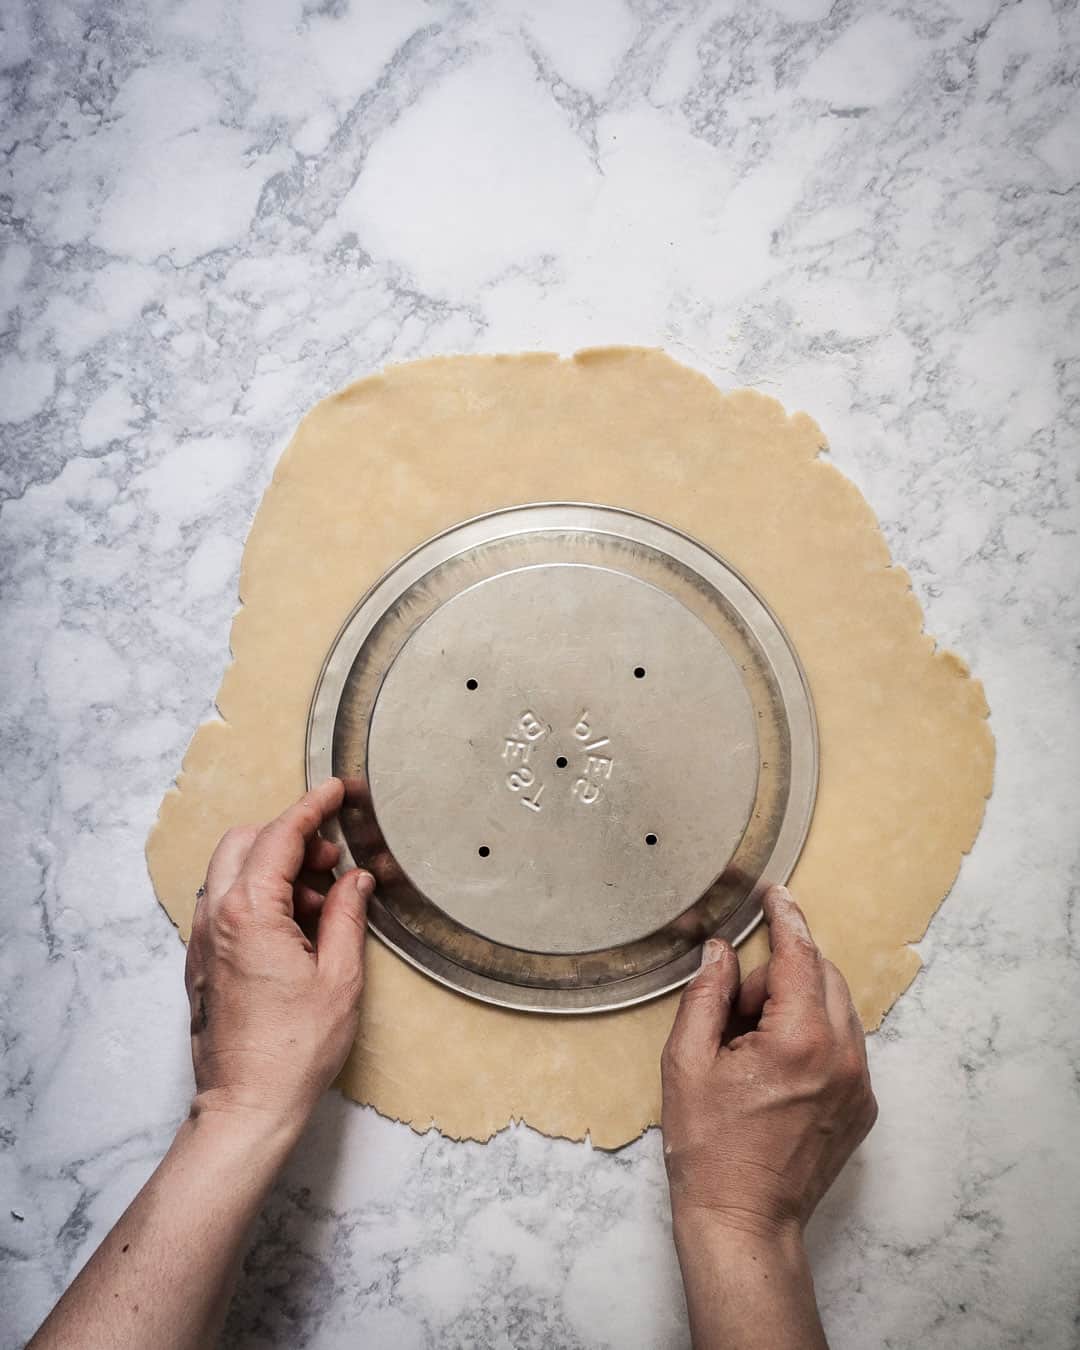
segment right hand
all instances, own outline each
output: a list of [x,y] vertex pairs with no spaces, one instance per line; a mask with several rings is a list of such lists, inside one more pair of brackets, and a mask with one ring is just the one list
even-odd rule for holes
[[727,942],[707,942],[701,970],[686,988],[663,1057],[663,1138],[675,1225],[703,1217],[722,1227],[761,1236],[801,1232],[816,1205],[876,1120],[877,1108],[870,1084],[863,1031],[843,976],[815,945],[804,917],[784,887],[772,887],[764,898],[772,958],[740,984],[738,958]]

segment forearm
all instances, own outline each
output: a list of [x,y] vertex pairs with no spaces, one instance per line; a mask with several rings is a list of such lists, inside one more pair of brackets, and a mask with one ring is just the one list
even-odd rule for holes
[[674,1215],[674,1234],[685,1287],[694,1350],[827,1350],[802,1239],[797,1230],[775,1235],[737,1229],[708,1213],[690,1211]]
[[200,1350],[213,1344],[220,1330],[251,1225],[299,1132],[256,1117],[238,1118],[222,1111],[196,1111],[181,1127],[163,1161],[33,1339],[29,1350],[66,1350],[70,1347],[116,1350],[152,1345],[163,1350]]

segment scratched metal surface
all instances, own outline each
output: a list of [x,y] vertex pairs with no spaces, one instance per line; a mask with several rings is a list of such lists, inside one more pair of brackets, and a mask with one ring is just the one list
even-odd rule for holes
[[309,779],[334,772],[351,786],[339,840],[345,847],[342,866],[369,865],[380,882],[370,919],[377,934],[426,972],[461,991],[510,1007],[575,1012],[625,1006],[679,985],[697,969],[700,943],[713,932],[739,942],[759,920],[761,888],[790,875],[810,823],[817,775],[816,729],[806,679],[778,623],[747,583],[722,560],[676,530],[632,513],[595,506],[537,503],[464,522],[410,554],[363,598],[333,645],[314,695],[308,737]]

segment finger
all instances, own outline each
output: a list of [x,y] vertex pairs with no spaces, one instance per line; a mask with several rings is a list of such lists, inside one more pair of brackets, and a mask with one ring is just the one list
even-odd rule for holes
[[344,778],[345,800],[342,810],[343,820],[347,820],[348,835],[355,855],[366,857],[385,848],[385,843],[373,810],[369,788],[364,778]]
[[350,807],[362,810],[371,810],[371,797],[369,785],[364,777],[343,777],[342,781],[345,791],[345,803]]
[[326,892],[301,879],[294,886],[294,917],[297,924],[307,931],[315,931],[326,897]]
[[741,1045],[749,1034],[758,1030],[767,1000],[766,967],[761,965],[751,972],[741,984],[723,1038],[723,1044],[734,1049]]
[[252,846],[242,870],[243,877],[257,892],[262,891],[291,910],[292,884],[302,867],[307,847],[321,825],[340,809],[345,791],[340,780],[331,778],[308,792],[260,831]]
[[823,963],[804,916],[785,887],[772,885],[763,898],[763,909],[768,922],[771,956],[766,969],[766,988],[768,1000],[780,1011],[798,1016],[824,1011],[825,997]]
[[368,902],[376,884],[370,873],[358,870],[346,874],[331,887],[323,904],[317,935],[318,970],[336,987],[347,985],[361,986],[366,935],[366,914]]
[[307,845],[303,862],[303,869],[314,872],[323,872],[330,871],[336,865],[340,858],[341,850],[337,844],[317,834]]
[[668,1055],[675,1063],[691,1067],[710,1064],[719,1051],[722,1039],[738,989],[739,977],[738,960],[732,947],[721,939],[711,939],[704,944],[701,968],[684,989],[667,1044]]
[[866,1061],[865,1033],[854,1005],[847,982],[841,971],[830,961],[823,962],[826,994],[826,1007],[830,1023],[838,1037],[854,1043],[864,1065]]
[[365,860],[365,864],[375,877],[379,886],[385,889],[401,883],[406,879],[404,873],[391,854],[384,850],[368,856]]
[[241,870],[259,831],[259,826],[252,825],[233,828],[226,832],[214,851],[207,868],[206,881],[206,893],[214,898],[218,898],[234,883]]
[[736,1008],[738,1016],[749,1021],[755,1021],[761,1016],[767,997],[767,965],[761,965],[752,970],[742,982],[739,990]]

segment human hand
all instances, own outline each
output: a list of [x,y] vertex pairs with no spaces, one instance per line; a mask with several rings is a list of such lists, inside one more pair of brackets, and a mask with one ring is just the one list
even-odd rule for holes
[[800,1233],[813,1210],[876,1119],[877,1108],[870,1084],[863,1031],[842,974],[816,947],[802,913],[783,887],[771,887],[764,900],[772,957],[740,985],[738,959],[728,943],[708,942],[700,973],[687,985],[662,1059],[664,1148],[676,1231],[698,1219],[757,1238]]
[[313,789],[267,826],[233,828],[222,838],[209,863],[204,891],[196,908],[186,965],[196,1086],[195,1111],[228,1110],[276,1129],[299,1133],[316,1101],[337,1075],[356,1035],[363,978],[366,906],[375,884],[369,873],[354,870],[336,881],[325,896],[304,878],[330,869],[338,862],[339,848],[316,833],[340,808],[344,797],[343,783],[333,778]]

